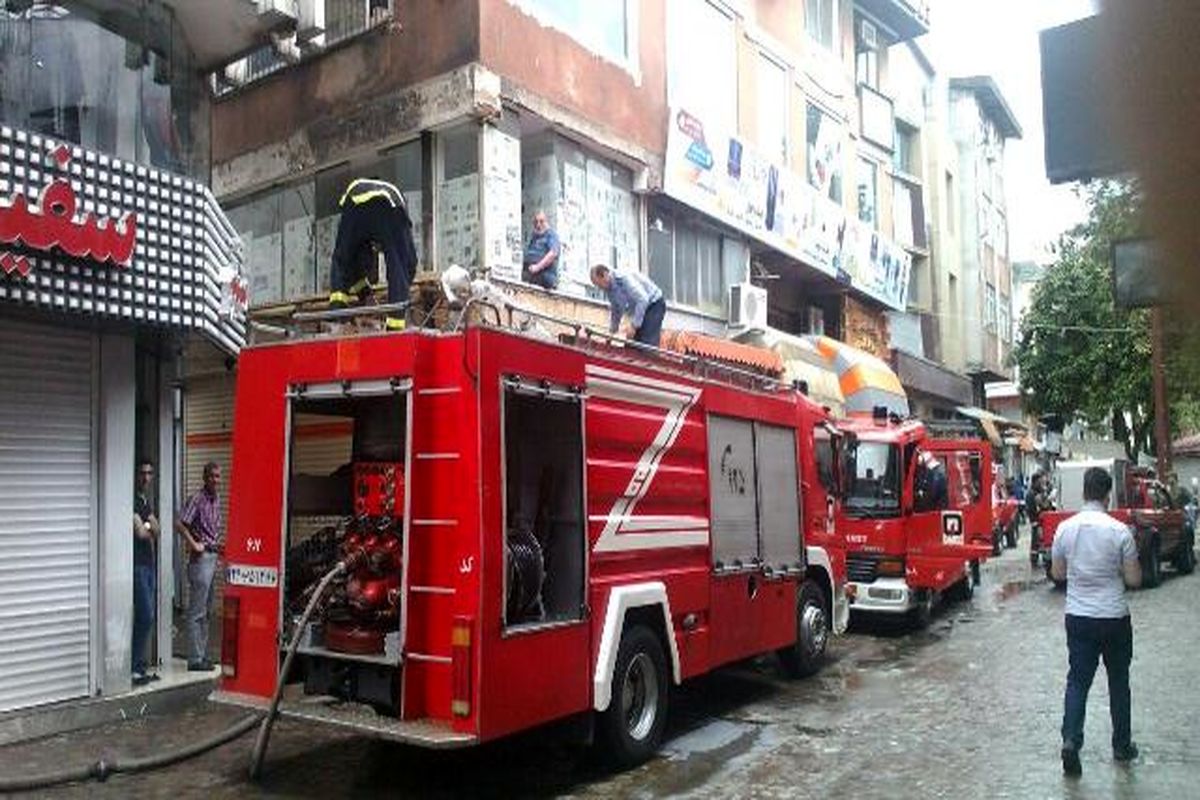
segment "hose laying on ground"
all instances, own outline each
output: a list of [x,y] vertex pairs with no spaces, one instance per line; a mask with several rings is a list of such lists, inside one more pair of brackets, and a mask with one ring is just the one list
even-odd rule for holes
[[338,563],[322,578],[296,626],[277,680],[275,691],[266,714],[263,718],[253,748],[249,774],[252,780],[257,781],[260,775],[272,728],[286,683],[286,679],[297,651],[304,629],[332,581],[341,575],[359,566],[366,558],[365,550],[359,548]]
[[48,773],[12,778],[0,778],[0,794],[38,790],[66,783],[84,781],[92,779],[103,781],[113,774],[142,772],[175,764],[225,744],[245,734],[258,724],[260,716],[256,714],[244,718],[228,728],[208,738],[169,752],[140,758],[115,758],[111,760],[100,759],[92,763]]
[[347,558],[341,561],[323,577],[313,594],[297,626],[280,672],[274,697],[266,715],[253,714],[243,718],[228,728],[207,738],[168,752],[139,758],[115,758],[111,760],[99,759],[91,763],[52,772],[14,778],[0,777],[0,794],[39,790],[67,783],[95,780],[104,781],[112,774],[142,772],[173,765],[201,754],[239,738],[257,725],[261,727],[255,744],[250,775],[257,779],[265,752],[272,722],[282,695],[285,680],[299,644],[303,630],[329,585],[335,578],[358,565],[366,556],[362,550],[357,550]]

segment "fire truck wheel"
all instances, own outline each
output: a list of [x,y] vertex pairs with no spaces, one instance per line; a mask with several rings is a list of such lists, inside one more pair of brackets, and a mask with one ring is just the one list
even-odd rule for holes
[[795,644],[776,651],[785,672],[788,676],[798,678],[812,675],[819,671],[823,663],[829,637],[829,626],[828,605],[823,589],[811,580],[807,580],[801,585],[797,600],[797,635]]
[[1182,574],[1191,574],[1195,571],[1196,563],[1194,532],[1188,532],[1185,536],[1179,552],[1175,559],[1174,564],[1177,571]]
[[921,590],[915,605],[909,612],[909,617],[911,625],[917,629],[923,629],[929,626],[931,620],[934,601],[934,593],[929,590]]
[[665,725],[667,709],[668,685],[667,661],[660,638],[645,625],[634,625],[623,632],[614,669],[612,695],[608,708],[599,716],[599,727],[607,756],[621,768],[633,767],[648,760],[658,749]]
[[1159,542],[1157,537],[1151,537],[1142,556],[1143,588],[1153,588],[1159,585],[1161,581],[1161,563],[1159,551]]

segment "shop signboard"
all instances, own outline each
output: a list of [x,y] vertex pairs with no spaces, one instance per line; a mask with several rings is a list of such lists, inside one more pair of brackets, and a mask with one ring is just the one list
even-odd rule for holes
[[198,331],[232,354],[244,344],[247,295],[241,241],[206,186],[178,175],[119,159],[72,144],[7,126],[0,126],[0,303]]
[[813,187],[802,176],[761,156],[749,143],[709,125],[684,109],[674,109],[671,114],[663,187],[666,194],[709,215],[726,224],[849,285],[868,296],[898,311],[906,308],[911,256],[904,248],[848,214],[843,207]]

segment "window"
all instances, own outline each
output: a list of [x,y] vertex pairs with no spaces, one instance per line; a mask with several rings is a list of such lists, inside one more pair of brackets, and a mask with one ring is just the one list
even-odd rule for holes
[[999,334],[1002,341],[1007,342],[1011,342],[1012,338],[1011,323],[1010,300],[1006,295],[1001,294],[999,298],[998,311]]
[[880,87],[880,72],[878,52],[878,38],[871,39],[867,37],[870,30],[872,36],[878,37],[877,29],[869,22],[860,17],[856,17],[856,33],[855,40],[856,62],[856,80],[858,84],[867,86],[878,91]]
[[721,235],[711,228],[677,216],[665,208],[651,208],[648,238],[649,276],[662,290],[669,301],[694,308],[715,315],[724,314],[728,285],[745,279],[748,251],[743,242]]
[[996,290],[993,284],[987,283],[986,290],[984,316],[985,330],[995,333],[997,324],[997,295]]
[[684,109],[721,133],[732,134],[738,130],[738,59],[733,18],[722,8],[704,0],[672,0],[668,4],[667,54],[668,58],[668,95],[671,106]]
[[787,68],[765,54],[760,54],[758,60],[757,88],[758,92],[758,142],[766,158],[781,166],[787,166],[788,149],[787,145],[788,107],[789,84]]
[[895,445],[878,442],[861,441],[849,451],[847,475],[852,482],[849,495],[845,500],[845,508],[850,516],[861,517],[896,515],[899,511],[901,486],[899,448]]
[[842,150],[843,134],[842,127],[829,115],[810,102],[807,106],[806,119],[807,158],[806,170],[808,182],[824,196],[840,204],[842,200]]
[[511,0],[516,5],[539,19],[565,32],[590,49],[619,63],[636,63],[637,55],[636,0],[607,0],[603,2],[579,2],[575,0]]
[[438,183],[438,198],[436,230],[437,236],[437,258],[443,265],[456,264],[468,268],[479,266],[479,226],[480,222],[478,159],[479,126],[469,123],[440,135],[440,175]]
[[878,198],[877,178],[878,168],[875,162],[860,157],[857,189],[858,215],[859,220],[878,228],[878,216],[877,212]]
[[893,165],[897,171],[910,175],[916,176],[920,175],[919,154],[918,150],[919,130],[899,120],[895,120],[895,138],[893,158]]
[[837,52],[838,26],[837,22],[838,0],[805,0],[805,29],[809,38],[831,52]]

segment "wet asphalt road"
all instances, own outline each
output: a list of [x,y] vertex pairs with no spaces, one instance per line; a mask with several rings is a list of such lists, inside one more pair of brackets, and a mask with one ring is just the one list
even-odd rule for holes
[[[69,786],[51,793],[57,797],[238,797],[266,795],[305,798],[393,796],[848,797],[1176,798],[1200,796],[1200,757],[1192,740],[1200,728],[1200,637],[1196,636],[1200,578],[1169,575],[1161,587],[1131,595],[1136,643],[1133,667],[1134,733],[1143,755],[1131,768],[1110,761],[1106,683],[1100,670],[1090,700],[1082,780],[1064,780],[1056,753],[1067,657],[1062,619],[1063,596],[1030,569],[1022,548],[990,561],[973,600],[940,608],[928,630],[916,633],[888,626],[859,626],[835,642],[831,661],[819,676],[794,683],[781,678],[768,660],[731,669],[684,686],[673,694],[668,739],[658,758],[638,769],[617,775],[545,732],[468,751],[439,753],[365,740],[284,720],[276,727],[264,782],[258,788],[245,780],[251,737],[186,763],[152,774],[114,777],[105,784]],[[41,771],[103,753],[142,754],[218,730],[240,715],[227,709],[204,708],[173,717],[157,718],[0,749],[0,774]]]

